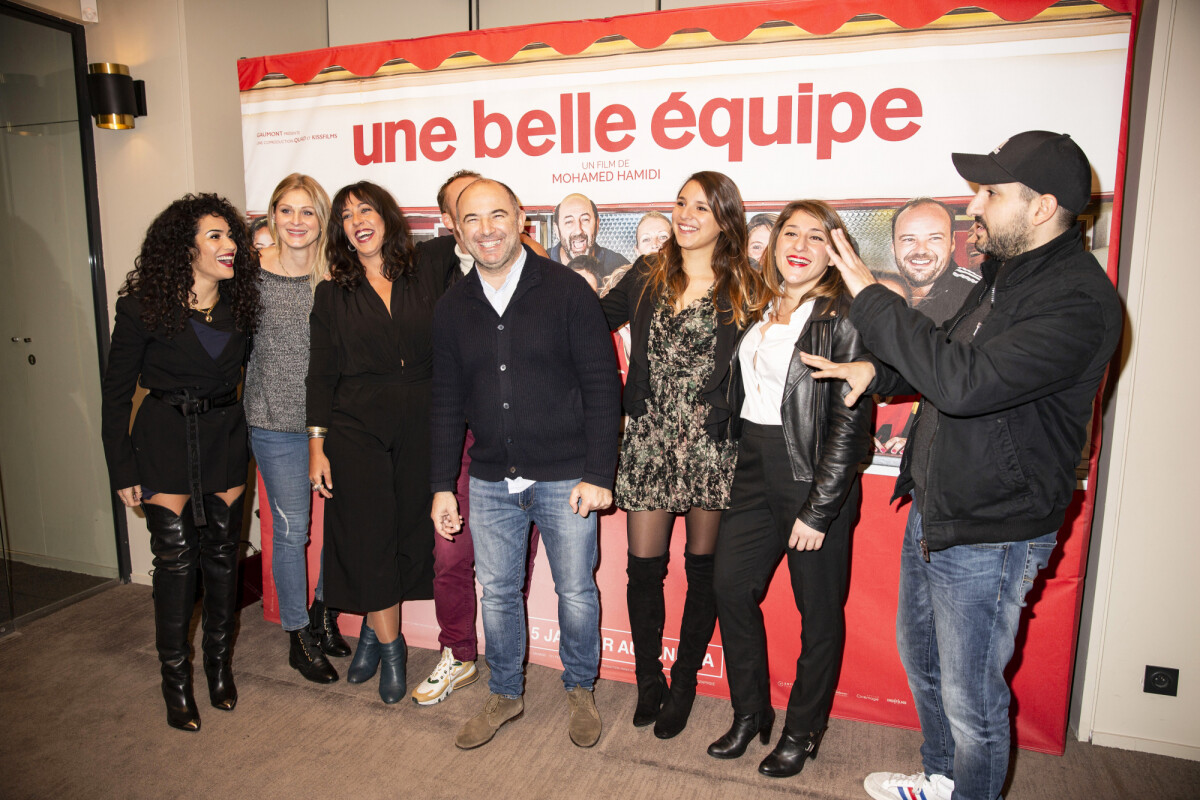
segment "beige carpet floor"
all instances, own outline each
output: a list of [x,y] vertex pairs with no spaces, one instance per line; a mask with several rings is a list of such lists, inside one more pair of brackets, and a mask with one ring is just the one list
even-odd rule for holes
[[[628,723],[634,701],[634,687],[602,680],[595,695],[606,726],[600,742],[589,751],[573,747],[566,734],[567,711],[558,671],[535,666],[528,669],[525,717],[503,728],[490,744],[469,753],[454,749],[452,736],[486,699],[486,676],[436,707],[419,707],[406,700],[390,708],[379,701],[375,684],[316,686],[286,665],[286,638],[277,626],[263,621],[258,604],[243,610],[234,663],[241,701],[234,712],[221,712],[208,706],[201,673],[197,687],[204,727],[193,735],[168,728],[159,690],[148,587],[118,586],[36,621],[0,642],[0,798],[370,798],[495,798],[515,800],[609,798],[866,798],[860,784],[865,773],[876,770],[916,771],[919,767],[917,733],[834,719],[818,756],[796,779],[772,780],[757,775],[757,762],[768,750],[755,742],[744,758],[726,763],[706,756],[705,746],[724,731],[731,717],[727,702],[700,697],[686,732],[665,743]],[[1020,751],[1012,768],[1009,798],[1200,798],[1200,763],[1069,742],[1064,758]],[[437,660],[436,652],[410,649],[409,683],[427,674]],[[334,660],[343,673],[348,659]]]

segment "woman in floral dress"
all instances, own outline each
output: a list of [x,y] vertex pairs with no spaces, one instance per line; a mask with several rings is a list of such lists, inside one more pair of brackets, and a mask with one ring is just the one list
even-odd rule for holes
[[[672,213],[672,236],[659,252],[641,257],[601,302],[613,330],[630,323],[632,344],[623,408],[629,417],[615,489],[616,503],[627,512],[629,548],[627,602],[635,654],[638,700],[633,722],[638,727],[654,723],[656,737],[668,739],[685,729],[695,695],[698,676],[716,621],[713,587],[713,555],[722,508],[727,507],[737,451],[722,435],[730,414],[726,395],[730,361],[739,331],[758,318],[767,294],[760,275],[749,266],[744,206],[735,183],[719,172],[698,172],[683,183]],[[677,653],[668,690],[661,660],[665,608],[663,592],[671,532],[677,516],[684,515],[687,540],[684,560],[688,583]]]

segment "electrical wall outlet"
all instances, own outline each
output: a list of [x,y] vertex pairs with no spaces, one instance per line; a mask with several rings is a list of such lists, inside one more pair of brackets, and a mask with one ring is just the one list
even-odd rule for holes
[[1179,675],[1179,670],[1175,668],[1152,666],[1147,665],[1145,671],[1143,689],[1145,693],[1157,694],[1171,696],[1177,696]]

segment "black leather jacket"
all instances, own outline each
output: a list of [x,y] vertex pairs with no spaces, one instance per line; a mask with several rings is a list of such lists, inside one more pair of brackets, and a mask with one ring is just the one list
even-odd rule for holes
[[[860,360],[865,352],[858,333],[848,318],[851,298],[844,296],[837,298],[820,298],[796,341],[785,384],[781,412],[784,433],[793,479],[812,483],[809,495],[797,518],[817,531],[826,532],[838,514],[846,496],[858,475],[858,465],[869,456],[871,442],[871,402],[862,398],[850,409],[841,399],[850,389],[843,381],[815,381],[810,376],[811,371],[800,359],[800,351],[822,356],[836,362]],[[741,409],[745,394],[737,358],[742,343],[740,338],[733,354],[729,387],[729,406],[732,410],[730,437],[739,438],[742,429]]]

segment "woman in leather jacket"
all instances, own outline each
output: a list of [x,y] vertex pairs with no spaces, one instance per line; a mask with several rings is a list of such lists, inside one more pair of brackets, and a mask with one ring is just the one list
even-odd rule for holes
[[759,607],[781,555],[786,553],[796,605],[803,619],[800,654],[780,742],[758,767],[761,774],[785,778],[801,771],[805,759],[815,757],[832,706],[845,640],[844,606],[849,576],[850,536],[861,498],[858,464],[869,454],[871,406],[866,401],[847,409],[841,398],[843,383],[813,380],[799,353],[832,353],[855,359],[863,354],[858,334],[848,320],[850,297],[826,250],[833,229],[846,229],[837,212],[821,201],[792,201],[779,216],[762,260],[763,276],[776,293],[762,320],[749,328],[735,348],[730,386],[730,436],[738,441],[738,459],[729,507],[723,514],[715,555],[715,588],[734,717],[732,728],[708,748],[710,756],[737,759],[756,735],[767,744],[773,721],[763,616]]
[[[237,560],[248,458],[245,416],[237,392],[250,338],[259,317],[258,259],[239,211],[214,194],[188,195],[164,209],[151,225],[116,303],[116,320],[102,390],[102,433],[111,484],[125,506],[143,509],[154,555],[153,592],[156,638],[169,726],[197,732],[201,723],[193,694],[189,647],[189,626],[195,602],[198,572],[203,574],[203,660],[212,706],[232,711],[238,699],[230,664],[236,610]],[[138,383],[149,390],[130,429],[133,398]]]

